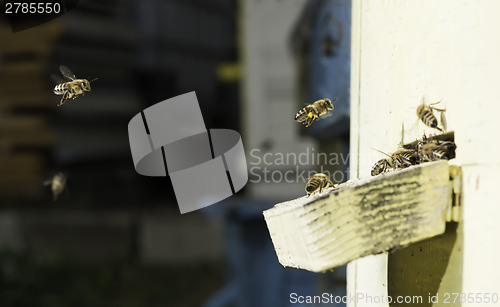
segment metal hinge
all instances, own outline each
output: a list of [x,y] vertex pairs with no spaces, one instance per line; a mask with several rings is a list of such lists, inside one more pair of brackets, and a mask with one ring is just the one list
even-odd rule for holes
[[461,214],[462,192],[462,172],[461,167],[457,166],[450,165],[450,177],[452,192],[451,204],[448,211],[446,221],[451,222],[449,221],[458,222],[461,220]]

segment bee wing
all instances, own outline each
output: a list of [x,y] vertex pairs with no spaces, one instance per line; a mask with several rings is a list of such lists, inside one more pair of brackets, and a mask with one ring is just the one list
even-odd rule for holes
[[61,84],[67,82],[64,79],[57,75],[53,74],[51,74],[51,80],[54,84],[55,85]]
[[445,117],[444,112],[440,112],[440,118],[441,126],[442,126],[444,131],[447,131],[447,127],[446,116]]
[[[333,112],[329,112],[321,116],[321,118],[327,118],[333,116]],[[317,120],[319,121],[319,117]]]
[[76,77],[72,71],[66,66],[62,65],[60,65],[60,70],[63,76],[68,79],[71,80],[75,80],[76,78]]

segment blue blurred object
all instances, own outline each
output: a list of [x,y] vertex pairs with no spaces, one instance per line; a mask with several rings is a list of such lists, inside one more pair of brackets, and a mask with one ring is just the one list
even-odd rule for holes
[[273,203],[252,201],[234,198],[199,210],[208,217],[218,219],[223,218],[225,227],[226,256],[228,275],[227,285],[208,300],[203,307],[253,307],[332,306],[345,306],[345,304],[326,303],[320,304],[302,304],[292,301],[290,296],[292,292],[302,296],[318,296],[324,293],[336,296],[345,296],[345,267],[337,268],[332,272],[318,274],[304,270],[283,267],[278,261],[262,212],[275,204]]
[[334,103],[334,109],[331,116],[321,120],[311,127],[311,134],[322,139],[329,139],[333,137],[348,133],[349,129],[350,105],[350,59],[351,37],[351,1],[343,0],[332,0],[323,2],[313,23],[309,59],[309,97],[311,102],[324,98],[338,98]]
[[234,206],[229,199],[222,205],[216,205],[201,209],[204,213],[213,216],[221,214],[225,215],[226,253],[229,276],[227,286],[209,300],[203,307],[226,307],[230,306],[245,307],[272,307],[301,306],[301,304],[290,304],[290,293],[294,292],[300,295],[317,295],[318,275],[309,271],[285,268],[279,263],[263,216],[262,211],[272,207],[273,203],[262,203],[241,200]]
[[319,140],[329,140],[333,138],[348,134],[349,130],[350,104],[350,59],[351,37],[351,1],[345,0],[316,0],[308,1],[298,22],[295,27],[292,37],[292,48],[295,54],[305,60],[305,69],[303,73],[307,75],[306,82],[307,102],[302,102],[298,109],[317,100],[327,98],[331,99],[338,98],[334,103],[334,110],[330,112],[328,117],[323,117],[303,131]]

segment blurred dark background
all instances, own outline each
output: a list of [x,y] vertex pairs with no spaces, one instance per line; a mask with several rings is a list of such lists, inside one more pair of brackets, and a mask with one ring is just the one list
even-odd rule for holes
[[[278,262],[261,212],[277,203],[302,195],[305,182],[284,186],[275,183],[251,184],[232,198],[196,212],[180,215],[169,178],[140,176],[135,172],[130,152],[127,131],[128,121],[141,110],[160,101],[191,91],[196,92],[207,128],[223,128],[241,131],[247,154],[253,147],[268,152],[301,152],[303,146],[314,146],[325,152],[348,153],[349,109],[350,2],[337,0],[298,1],[292,4],[283,1],[189,0],[83,0],[63,16],[42,25],[14,33],[5,21],[0,27],[0,306],[7,306],[290,306],[289,294],[312,295],[324,292],[345,296],[345,268],[322,274],[284,268]],[[59,74],[60,64],[70,67],[78,78],[94,79],[91,92],[57,108],[60,98],[52,93],[51,73]],[[293,121],[293,114],[309,102],[326,97],[338,97],[337,114],[306,130]],[[67,189],[54,202],[49,186],[45,185],[59,171],[67,175]],[[339,168],[347,175],[347,164]],[[259,32],[258,26],[270,30]]]

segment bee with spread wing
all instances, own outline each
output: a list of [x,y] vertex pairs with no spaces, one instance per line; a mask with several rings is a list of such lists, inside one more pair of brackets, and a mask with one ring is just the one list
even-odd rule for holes
[[84,95],[85,92],[90,92],[91,88],[90,83],[98,79],[97,78],[93,80],[89,81],[86,79],[77,79],[75,75],[67,66],[61,65],[60,67],[60,71],[63,76],[66,80],[54,74],[51,75],[52,80],[57,84],[52,91],[57,95],[63,95],[58,106],[64,104],[67,99],[74,99],[80,95]]

